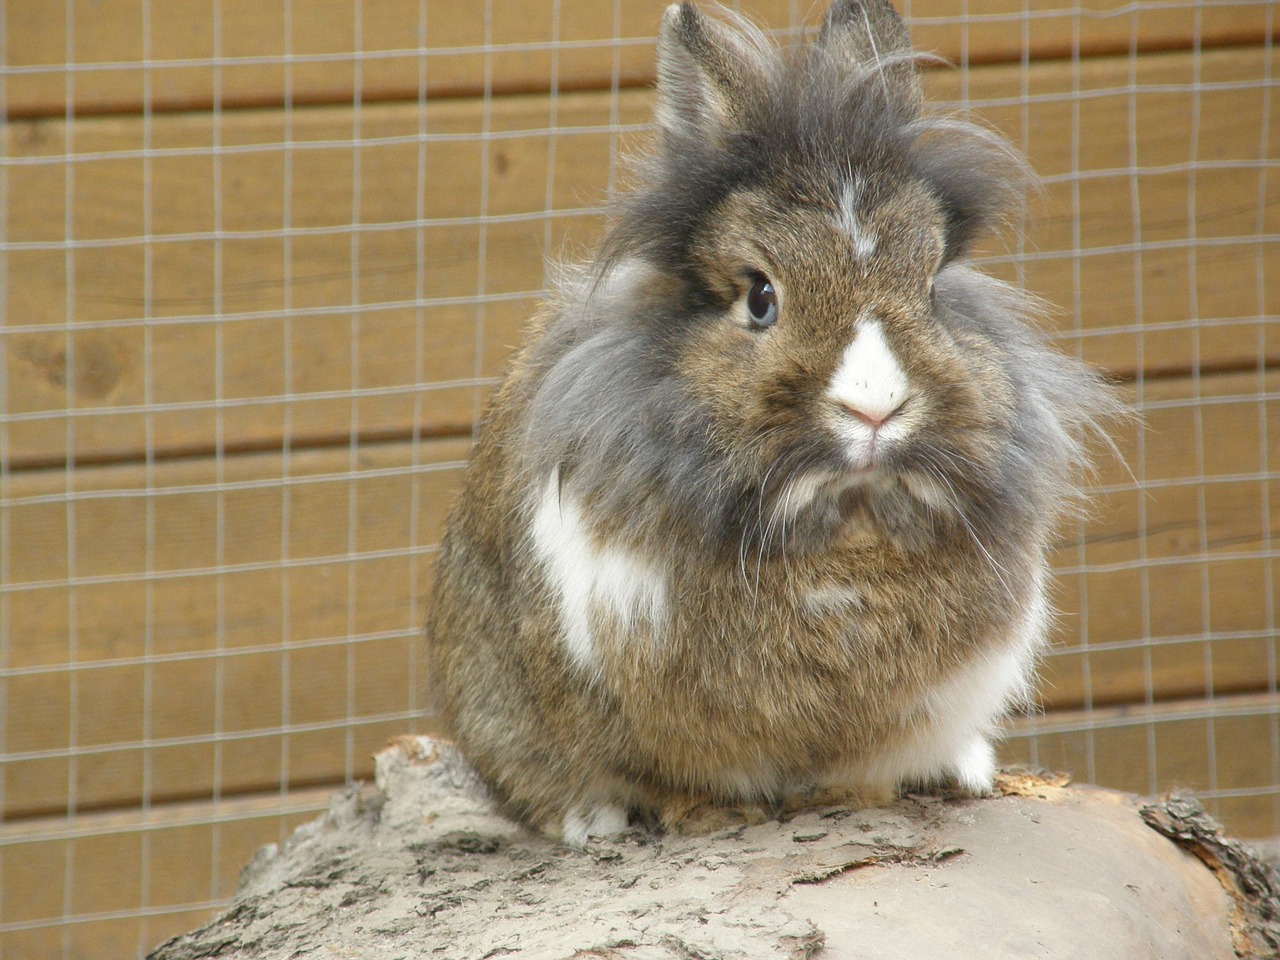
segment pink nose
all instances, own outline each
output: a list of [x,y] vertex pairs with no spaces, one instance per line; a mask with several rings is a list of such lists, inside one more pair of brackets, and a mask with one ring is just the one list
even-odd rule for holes
[[903,404],[899,404],[893,408],[887,411],[881,409],[865,410],[852,406],[847,403],[842,403],[841,406],[846,413],[867,425],[874,431],[878,431],[884,424],[895,416],[902,408]]

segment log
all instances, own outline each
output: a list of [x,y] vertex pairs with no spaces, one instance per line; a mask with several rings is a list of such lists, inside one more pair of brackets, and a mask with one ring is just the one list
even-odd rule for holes
[[1145,804],[1129,794],[1066,784],[1066,778],[1006,772],[994,797],[979,800],[912,794],[883,809],[822,808],[700,836],[630,832],[579,851],[560,846],[500,816],[459,754],[447,742],[405,737],[377,757],[377,790],[349,789],[335,797],[326,816],[301,828],[285,844],[264,847],[247,867],[232,906],[207,926],[158,946],[149,960],[302,956],[320,952],[351,958],[418,956],[675,960],[679,958],[988,958],[997,957],[1194,960],[1274,957],[1280,945],[1280,875],[1239,844],[1225,839],[1193,800],[1177,797]]

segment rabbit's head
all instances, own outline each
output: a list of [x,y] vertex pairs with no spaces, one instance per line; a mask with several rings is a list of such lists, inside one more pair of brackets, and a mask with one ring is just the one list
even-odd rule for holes
[[854,522],[911,548],[951,528],[982,539],[1013,537],[1039,544],[1071,493],[1081,427],[1098,412],[1097,379],[1044,345],[1028,324],[1032,301],[966,264],[972,244],[1019,203],[1027,182],[1023,165],[998,136],[968,122],[923,113],[917,63],[902,23],[886,0],[837,0],[814,42],[782,52],[751,26],[728,15],[712,20],[687,3],[667,9],[659,41],[658,144],[636,190],[624,199],[600,259],[591,272],[561,284],[557,316],[528,358],[534,369],[522,459],[528,470],[570,485],[601,528],[650,542],[681,535],[716,551],[818,550]]

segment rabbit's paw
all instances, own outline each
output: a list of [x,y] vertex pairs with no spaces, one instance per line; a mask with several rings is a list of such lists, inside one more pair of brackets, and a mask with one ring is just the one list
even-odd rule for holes
[[776,811],[761,804],[749,802],[731,803],[719,803],[709,798],[691,797],[671,797],[663,802],[657,812],[660,827],[671,833],[687,836],[706,834],[764,822],[776,816]]
[[992,796],[996,770],[996,761],[994,748],[986,738],[980,735],[975,737],[960,750],[952,762],[951,771],[955,779],[958,790],[964,795],[976,797]]
[[893,800],[896,792],[888,787],[875,787],[867,785],[852,786],[837,784],[821,784],[789,795],[782,806],[782,815],[788,815],[812,808],[844,808],[856,810],[881,806]]
[[562,838],[565,844],[579,850],[584,849],[589,838],[599,838],[611,836],[624,831],[628,825],[627,811],[622,805],[613,803],[583,803],[575,806],[567,812],[563,820],[561,830]]

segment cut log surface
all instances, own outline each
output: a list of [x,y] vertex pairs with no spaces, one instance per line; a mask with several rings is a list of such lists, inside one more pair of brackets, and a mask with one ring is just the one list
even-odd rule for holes
[[576,852],[530,832],[497,814],[462,758],[445,742],[407,737],[377,757],[377,791],[339,793],[326,816],[298,830],[285,845],[263,848],[246,870],[229,911],[196,932],[169,941],[151,953],[151,960],[282,957],[320,954],[356,958],[428,957],[613,958],[637,960],[688,958],[984,958],[1210,960],[1277,956],[1280,877],[1239,845],[1216,836],[1216,827],[1181,798],[1144,806],[1136,797],[1027,774],[1003,774],[997,796],[984,800],[911,795],[882,810],[827,808],[702,836],[658,836],[634,831]]

